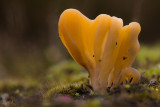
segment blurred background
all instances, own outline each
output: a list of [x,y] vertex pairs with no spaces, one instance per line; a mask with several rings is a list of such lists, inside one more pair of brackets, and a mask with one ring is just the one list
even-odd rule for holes
[[[148,61],[151,60],[155,60],[156,64],[160,58],[160,49],[159,45],[157,45],[160,40],[160,33],[159,35],[160,27],[160,0],[0,0],[0,78],[3,79],[11,77],[28,78],[32,77],[37,80],[37,79],[41,79],[45,76],[51,71],[53,72],[64,68],[69,74],[72,73],[71,69],[77,71],[81,69],[74,62],[61,42],[58,33],[58,22],[60,14],[66,9],[70,8],[74,8],[79,10],[85,15],[91,19],[94,19],[97,15],[102,14],[106,14],[118,17],[123,19],[124,25],[128,24],[133,21],[138,21],[141,25],[142,29],[139,38],[140,43],[142,47],[142,50],[139,54],[136,60],[142,60],[141,63],[135,64],[139,66],[144,64],[149,66]],[[155,51],[153,56],[153,46]],[[53,78],[52,74],[49,77]],[[65,60],[70,60],[69,62]]]

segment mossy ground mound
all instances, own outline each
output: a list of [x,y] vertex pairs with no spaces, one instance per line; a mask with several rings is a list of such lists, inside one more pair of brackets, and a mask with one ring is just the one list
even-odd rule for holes
[[[9,107],[49,107],[54,106],[59,107],[63,106],[66,107],[70,107],[74,106],[79,107],[96,107],[100,106],[102,107],[106,106],[111,107],[118,107],[122,106],[127,107],[160,107],[160,63],[159,65],[160,59],[160,52],[158,48],[148,48],[143,46],[134,64],[135,67],[139,69],[139,70],[142,75],[141,81],[137,84],[124,84],[119,87],[115,89],[111,92],[106,89],[106,93],[95,93],[91,87],[88,82],[88,74],[73,61],[65,61],[59,64],[52,66],[46,71],[46,75],[40,76],[31,76],[21,77],[9,76],[11,77],[1,79],[0,84],[0,106]],[[153,60],[151,59],[153,55]]]

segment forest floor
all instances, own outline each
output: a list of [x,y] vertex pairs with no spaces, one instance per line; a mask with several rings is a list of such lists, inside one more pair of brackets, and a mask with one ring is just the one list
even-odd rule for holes
[[140,82],[137,84],[123,84],[113,91],[99,94],[95,93],[92,89],[88,82],[89,80],[87,72],[73,61],[74,60],[69,60],[61,62],[50,67],[45,75],[41,79],[37,79],[38,75],[33,77],[33,76],[27,78],[11,76],[7,78],[0,79],[0,107],[53,107],[51,106],[59,107],[63,106],[64,107],[97,107],[101,106],[102,107],[106,106],[111,107],[151,107],[160,107],[160,52],[159,45],[154,46],[142,46],[140,51],[133,65],[136,69],[138,69],[142,76]]

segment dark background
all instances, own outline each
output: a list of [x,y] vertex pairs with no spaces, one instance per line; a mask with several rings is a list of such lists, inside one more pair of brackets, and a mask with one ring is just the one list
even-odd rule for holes
[[159,33],[160,29],[160,0],[0,0],[0,74],[1,78],[5,77],[9,75],[17,75],[24,76],[32,74],[32,76],[42,75],[43,76],[48,67],[53,65],[67,58],[71,58],[67,51],[61,42],[58,33],[58,20],[60,15],[65,9],[72,8],[78,9],[80,11],[85,15],[91,19],[94,19],[97,15],[102,14],[106,14],[118,17],[123,19],[124,25],[128,24],[133,21],[138,21],[141,25],[142,30],[141,31],[139,38],[141,44],[147,44],[151,45],[160,41],[160,37]]

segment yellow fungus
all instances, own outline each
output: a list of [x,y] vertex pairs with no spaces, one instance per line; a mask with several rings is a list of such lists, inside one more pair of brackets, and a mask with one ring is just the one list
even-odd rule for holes
[[138,40],[138,36],[140,32],[141,28],[139,24],[137,22],[133,22],[128,25],[124,26],[123,27],[123,23],[122,19],[116,17],[112,17],[108,15],[104,14],[102,14],[97,17],[93,20],[91,20],[86,17],[76,9],[67,9],[61,14],[58,25],[59,29],[59,34],[62,41],[65,46],[73,58],[78,64],[82,66],[88,71],[90,78],[90,83],[95,91],[99,91],[101,92],[105,91],[107,87],[111,87],[111,89],[115,88],[116,87],[122,83],[126,83],[126,81],[133,83],[139,82],[140,76],[139,72],[135,69],[130,66],[133,62],[139,50],[140,46]]

